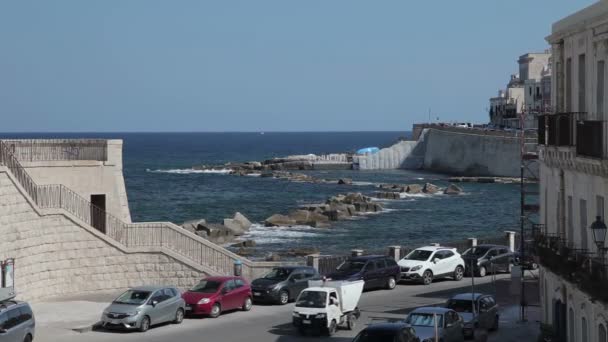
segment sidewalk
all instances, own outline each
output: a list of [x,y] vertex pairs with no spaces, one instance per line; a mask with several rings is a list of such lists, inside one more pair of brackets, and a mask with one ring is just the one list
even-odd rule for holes
[[519,322],[519,305],[510,305],[510,306],[502,308],[501,313],[499,330],[491,334],[488,338],[488,342],[536,342],[540,331],[541,309],[539,306],[527,307],[527,322],[523,323]]

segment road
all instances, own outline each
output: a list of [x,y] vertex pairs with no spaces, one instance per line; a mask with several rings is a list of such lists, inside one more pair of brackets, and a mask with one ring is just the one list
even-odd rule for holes
[[[39,323],[36,340],[40,342],[60,341],[64,342],[79,341],[95,342],[114,341],[138,341],[155,342],[176,341],[185,342],[202,340],[223,342],[242,341],[252,342],[317,341],[327,341],[342,342],[351,341],[358,332],[370,323],[403,319],[410,310],[416,307],[443,303],[451,295],[462,292],[470,292],[471,287],[470,278],[465,278],[459,282],[449,280],[437,281],[429,286],[413,284],[399,284],[395,290],[384,290],[368,291],[363,294],[359,304],[362,314],[355,331],[339,330],[333,337],[320,337],[300,336],[291,326],[291,313],[293,309],[293,303],[284,306],[268,305],[255,305],[250,312],[237,311],[224,314],[218,318],[186,318],[182,324],[178,325],[171,324],[154,327],[146,333],[128,332],[93,331],[84,333],[73,332],[66,327],[44,322],[44,317]],[[496,287],[491,277],[475,278],[476,290],[494,294]],[[62,310],[68,310],[77,315],[79,308],[77,302],[53,303]],[[89,303],[89,308],[98,308],[94,315],[98,317],[110,295],[96,303]],[[497,280],[508,278],[510,275],[498,275]],[[55,311],[55,316],[60,316],[59,312]]]

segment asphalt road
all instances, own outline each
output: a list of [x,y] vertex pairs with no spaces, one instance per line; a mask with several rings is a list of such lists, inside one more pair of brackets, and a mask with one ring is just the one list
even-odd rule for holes
[[[384,290],[368,291],[363,294],[359,304],[362,314],[354,331],[341,329],[332,337],[300,336],[291,324],[291,313],[293,309],[293,303],[284,306],[266,305],[255,305],[250,312],[237,311],[225,313],[217,319],[205,318],[186,318],[181,325],[168,324],[154,327],[146,333],[130,332],[94,331],[83,333],[74,332],[64,327],[58,328],[51,325],[39,325],[36,338],[38,342],[61,341],[67,342],[76,341],[96,342],[111,341],[144,341],[149,342],[184,341],[242,342],[323,341],[350,342],[356,334],[367,325],[372,323],[404,319],[407,313],[415,307],[440,304],[453,294],[471,291],[470,277],[458,282],[450,280],[438,281],[429,286],[413,284],[399,284],[395,290]],[[476,291],[494,294],[496,287],[492,277],[475,278],[477,286]],[[80,308],[74,306],[64,305],[62,310],[76,310]],[[99,315],[106,304],[99,303],[100,312],[94,314]],[[498,275],[496,279],[505,279],[510,275]],[[62,302],[56,305],[61,308]]]

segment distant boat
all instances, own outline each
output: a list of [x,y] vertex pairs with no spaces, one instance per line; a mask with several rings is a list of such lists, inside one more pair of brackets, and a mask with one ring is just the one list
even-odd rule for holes
[[367,148],[363,148],[356,151],[356,154],[373,154],[379,152],[379,148],[377,147],[365,147]]
[[260,132],[260,135],[264,135],[265,133],[264,132]]

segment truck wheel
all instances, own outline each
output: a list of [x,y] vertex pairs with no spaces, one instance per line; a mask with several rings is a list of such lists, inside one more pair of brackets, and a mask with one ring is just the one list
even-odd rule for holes
[[289,301],[289,294],[287,291],[283,290],[281,290],[279,294],[279,299],[278,301],[280,305],[284,305],[288,303]]
[[332,320],[329,327],[328,328],[327,333],[328,331],[328,336],[333,336],[336,332],[337,328],[337,324],[336,320]]
[[347,316],[347,326],[348,330],[354,330],[356,326],[356,321],[357,319],[354,314],[353,315],[352,313]]
[[386,288],[389,290],[393,290],[396,286],[396,282],[395,278],[391,276],[392,277],[389,277],[387,281]]

